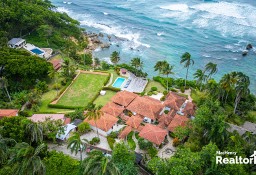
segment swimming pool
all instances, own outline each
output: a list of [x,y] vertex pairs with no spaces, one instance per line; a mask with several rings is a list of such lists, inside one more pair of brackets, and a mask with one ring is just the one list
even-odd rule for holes
[[121,88],[122,85],[126,79],[124,78],[118,77],[112,85],[113,87],[117,88]]
[[43,54],[41,53],[45,53],[44,52],[37,48],[35,48],[31,50],[30,51],[38,55]]

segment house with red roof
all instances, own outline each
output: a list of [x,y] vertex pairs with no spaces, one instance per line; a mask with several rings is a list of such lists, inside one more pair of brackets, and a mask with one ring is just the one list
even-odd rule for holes
[[133,116],[129,117],[129,118],[126,122],[126,124],[132,127],[133,128],[137,129],[143,121],[143,118],[141,116],[137,115],[135,116]]
[[52,60],[48,62],[52,63],[54,70],[58,71],[61,67],[62,65],[62,60]]
[[158,100],[154,99],[150,97],[144,96],[142,97],[138,96],[128,105],[126,109],[132,112],[134,116],[135,115],[139,114],[140,115],[145,119],[142,121],[150,123],[154,123],[160,114],[163,110],[164,109],[164,105]]
[[138,97],[138,95],[134,93],[126,91],[120,91],[116,93],[116,95],[111,98],[111,101],[121,106],[126,107],[137,97]]
[[168,132],[166,130],[159,127],[155,125],[150,124],[146,124],[139,133],[139,136],[153,143],[157,146],[158,146],[163,143],[166,137]]
[[68,124],[72,121],[68,118],[66,118],[64,114],[36,114],[32,115],[32,116],[27,119],[29,119],[34,122],[42,122],[46,121],[47,117],[48,118],[51,120],[59,120],[63,121],[63,124]]
[[87,117],[84,121],[89,123],[92,129],[96,131],[97,131],[98,128],[99,135],[100,134],[104,136],[105,136],[109,135],[112,132],[115,127],[117,127],[118,118],[111,115],[107,113],[103,113],[99,119],[95,121],[93,120],[88,120]]
[[117,117],[122,114],[125,108],[124,107],[112,102],[109,102],[101,108],[101,110],[102,112],[107,113],[113,116]]
[[189,120],[187,117],[177,114],[176,114],[173,119],[170,123],[167,128],[170,132],[173,132],[175,129],[176,128],[180,126],[185,126]]
[[7,117],[18,116],[18,114],[19,110],[17,109],[0,109],[0,119],[4,117]]

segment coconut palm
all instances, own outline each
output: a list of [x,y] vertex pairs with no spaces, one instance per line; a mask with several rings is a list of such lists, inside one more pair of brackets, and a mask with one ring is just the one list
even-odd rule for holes
[[204,81],[206,81],[207,77],[201,69],[197,69],[197,71],[193,74],[195,79],[197,79],[197,81],[196,81],[199,86],[200,84],[200,92],[202,90],[202,86]]
[[1,77],[0,80],[0,88],[1,88],[5,90],[8,97],[11,103],[11,97],[8,90],[7,85],[8,87],[8,81],[5,77]]
[[249,77],[244,74],[240,72],[238,72],[237,75],[237,81],[235,87],[236,95],[234,109],[233,113],[236,113],[237,107],[242,97],[246,96],[251,93],[250,92],[249,88],[250,82]]
[[23,143],[17,143],[13,148],[11,152],[10,158],[8,162],[8,165],[12,166],[13,172],[13,174],[18,175],[24,175],[22,174],[29,175],[34,175],[36,174],[45,175],[46,171],[45,170],[45,166],[39,155],[46,147],[46,145],[44,144],[39,145],[38,147],[34,148],[27,143],[21,142]]
[[98,126],[97,128],[97,123],[96,121],[100,119],[100,118],[103,114],[103,112],[98,109],[100,108],[93,106],[95,107],[93,107],[90,109],[88,111],[85,115],[85,119],[86,118],[89,120],[94,120],[97,132],[97,135],[99,139]]
[[209,62],[209,63],[205,65],[205,68],[204,73],[207,72],[209,72],[208,77],[208,79],[210,79],[212,75],[217,73],[218,69],[217,68],[217,64],[215,64],[211,62]]
[[173,66],[167,63],[167,65],[165,62],[162,72],[163,75],[166,75],[167,80],[166,78],[167,82],[167,92],[168,90],[168,77],[170,74],[174,74],[174,72],[172,72],[173,68]]
[[194,65],[194,61],[191,57],[190,53],[186,52],[181,56],[181,62],[180,60],[181,65],[183,63],[185,63],[184,67],[187,68],[186,76],[185,81],[185,86],[186,88],[186,84],[188,73],[189,67],[192,65]]
[[138,69],[141,70],[143,66],[143,61],[138,57],[134,58],[131,60],[131,64],[137,71]]
[[8,157],[9,153],[9,148],[10,150],[9,145],[17,144],[15,143],[17,142],[13,139],[7,138],[5,138],[0,135],[0,165],[5,163]]
[[166,64],[168,64],[167,61],[159,61],[155,64],[154,69],[154,70],[159,72],[159,74],[162,74],[163,69]]
[[82,161],[82,153],[86,148],[86,146],[82,141],[79,134],[80,133],[74,132],[71,137],[70,136],[68,140],[68,144],[67,148],[71,150],[71,153],[74,153],[74,151],[76,155],[77,154],[79,150],[80,152],[80,161]]
[[90,153],[88,158],[85,159],[83,163],[83,175],[89,175],[87,174],[94,175],[119,175],[120,173],[120,172],[114,163],[109,156],[104,156],[102,152],[98,151],[94,151]]
[[236,78],[231,72],[230,74],[226,74],[221,78],[220,83],[221,88],[225,91],[223,96],[225,96],[225,103],[226,103],[228,96],[231,90],[233,89],[237,79]]
[[41,124],[35,123],[29,123],[28,125],[27,123],[26,129],[27,135],[28,135],[30,139],[30,143],[34,142],[38,143],[39,142],[41,143],[43,140],[43,126]]
[[120,53],[116,51],[112,52],[112,53],[110,57],[111,62],[115,65],[120,61]]

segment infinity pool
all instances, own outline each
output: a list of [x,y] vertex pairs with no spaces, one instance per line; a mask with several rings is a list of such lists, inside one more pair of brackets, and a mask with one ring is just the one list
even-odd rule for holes
[[112,85],[113,87],[117,88],[121,88],[122,85],[126,79],[124,78],[118,77]]

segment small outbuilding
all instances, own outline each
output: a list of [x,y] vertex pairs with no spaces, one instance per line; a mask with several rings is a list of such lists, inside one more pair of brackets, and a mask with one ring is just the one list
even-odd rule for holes
[[11,48],[21,48],[26,45],[26,40],[25,40],[21,38],[13,38],[8,42],[8,46]]

